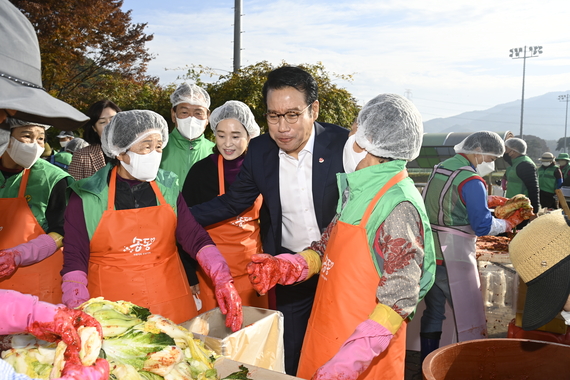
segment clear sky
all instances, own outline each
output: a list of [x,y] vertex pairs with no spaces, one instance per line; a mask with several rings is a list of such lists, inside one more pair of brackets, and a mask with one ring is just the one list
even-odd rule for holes
[[[409,95],[422,114],[424,121],[435,118],[452,116],[467,111],[479,110],[520,99],[522,94],[523,60],[509,58],[510,49],[527,46],[543,46],[541,55],[526,60],[525,99],[555,91],[570,91],[570,1],[566,0],[432,0],[343,0],[276,0],[243,0],[241,65],[245,66],[265,60],[276,65],[283,60],[291,64],[322,62],[329,72],[353,75],[354,81],[334,80],[337,84],[351,92],[361,105],[378,94],[387,92]],[[149,65],[149,74],[160,77],[162,83],[180,82],[177,77],[184,74],[186,65],[199,64],[217,69],[221,75],[233,70],[233,46],[234,0],[184,1],[124,0],[123,10],[132,10],[133,22],[149,24],[144,32],[155,36],[147,46],[156,57]],[[553,97],[552,112],[564,112],[565,104]]]

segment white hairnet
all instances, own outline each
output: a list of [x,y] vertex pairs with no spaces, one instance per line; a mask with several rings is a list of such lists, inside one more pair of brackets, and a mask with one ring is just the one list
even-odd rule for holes
[[519,138],[510,138],[506,140],[505,141],[505,146],[513,150],[514,150],[523,155],[525,155],[527,150],[527,145],[525,141]]
[[116,114],[108,125],[103,130],[101,141],[102,148],[105,154],[109,157],[114,158],[120,154],[125,152],[134,144],[146,136],[152,133],[161,133],[164,148],[167,144],[168,140],[168,128],[166,120],[160,115],[152,111],[146,110],[132,110],[130,111],[123,111]]
[[184,82],[178,86],[176,90],[170,95],[170,99],[173,107],[177,106],[179,104],[183,103],[187,103],[191,105],[201,106],[209,109],[210,105],[210,97],[208,93],[203,89],[197,85]]
[[210,116],[210,127],[215,134],[218,123],[226,119],[234,119],[240,122],[246,130],[250,138],[259,136],[260,132],[260,127],[256,122],[253,114],[249,107],[244,103],[240,101],[231,100],[213,110]]
[[71,153],[72,153],[89,145],[84,139],[80,138],[75,138],[71,140],[70,140],[65,147],[65,150]]
[[472,154],[479,154],[488,155],[496,157],[501,157],[504,153],[504,143],[500,136],[497,133],[488,131],[480,131],[471,134],[458,144],[454,146],[455,153]]
[[379,157],[405,160],[410,161],[418,157],[421,146],[423,131],[423,125],[420,113],[410,100],[396,94],[381,94],[368,102],[359,113],[357,119],[358,127],[355,137],[357,144],[370,153]]
[[6,123],[10,129],[11,129],[24,126],[29,126],[27,125],[42,127],[46,130],[52,127],[49,125],[41,124],[33,122],[21,120],[16,118],[10,117],[6,118]]
[[0,128],[0,156],[3,154],[7,147],[10,140],[10,131]]

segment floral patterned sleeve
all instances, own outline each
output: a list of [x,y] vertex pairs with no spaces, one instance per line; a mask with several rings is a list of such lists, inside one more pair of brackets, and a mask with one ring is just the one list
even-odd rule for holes
[[338,213],[329,224],[326,229],[321,236],[320,240],[316,241],[313,241],[311,245],[306,249],[311,249],[317,252],[322,258],[324,255],[330,236],[330,234],[338,219]]
[[377,291],[378,302],[390,307],[404,319],[415,310],[418,302],[420,286],[420,281],[423,271],[424,247],[424,233],[420,216],[415,207],[409,202],[402,202],[394,208],[392,212],[380,226],[376,233],[374,252],[382,274]]

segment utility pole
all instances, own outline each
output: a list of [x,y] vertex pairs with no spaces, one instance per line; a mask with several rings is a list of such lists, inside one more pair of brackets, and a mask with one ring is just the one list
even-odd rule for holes
[[564,94],[566,95],[559,95],[558,97],[559,101],[563,101],[566,102],[566,112],[565,123],[564,142],[564,152],[567,153],[568,153],[567,146],[567,129],[568,109],[568,103],[570,100],[570,95],[568,94]]
[[235,0],[234,15],[234,47],[233,68],[233,72],[236,73],[240,70],[241,64],[241,32],[242,0]]
[[[523,59],[523,75],[522,90],[521,107],[520,130],[520,138],[523,139],[523,125],[524,103],[525,76],[526,59],[536,57],[540,54],[542,54],[542,46],[530,46],[528,51],[530,55],[527,57],[527,46],[524,46],[524,48],[516,48],[510,49],[510,53],[509,57],[513,59]],[[519,54],[524,51],[522,58]]]
[[405,92],[405,97],[409,100],[413,99],[412,98],[412,93],[411,89],[406,89]]

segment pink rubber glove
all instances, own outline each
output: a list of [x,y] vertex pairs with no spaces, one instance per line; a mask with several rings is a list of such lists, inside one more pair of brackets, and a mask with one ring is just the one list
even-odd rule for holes
[[198,252],[196,258],[201,267],[212,280],[215,287],[215,295],[221,311],[226,317],[226,327],[230,327],[233,332],[238,331],[241,327],[243,322],[242,303],[241,299],[234,285],[230,270],[225,259],[218,250],[216,246],[211,245],[203,248]]
[[109,365],[107,360],[99,358],[92,366],[85,366],[71,362],[72,361],[67,361],[62,371],[62,377],[59,379],[66,380],[107,380],[109,377]]
[[48,303],[39,301],[38,297],[21,293],[11,290],[0,289],[0,303],[2,311],[0,314],[0,335],[17,334],[25,332],[27,327],[33,322],[37,321],[42,322],[49,322],[53,320],[59,306]]
[[57,246],[55,240],[47,234],[42,234],[36,238],[12,248],[6,249],[0,251],[0,280],[10,276],[14,273],[19,266],[24,266],[36,263],[52,255],[57,250]]
[[78,270],[65,273],[62,278],[63,282],[62,283],[62,301],[68,308],[75,308],[90,299],[90,296],[87,287],[88,282],[86,273],[79,270]]
[[335,356],[316,371],[312,378],[314,380],[356,380],[368,367],[373,359],[384,351],[388,346],[393,336],[393,334],[384,327],[375,321],[368,319],[358,325],[355,331],[341,347],[339,351]]
[[488,195],[488,208],[495,208],[495,207],[504,205],[508,199],[508,198],[503,197],[494,195]]
[[267,254],[254,254],[251,258],[251,262],[248,264],[247,269],[250,281],[253,287],[259,294],[264,295],[277,284],[286,285],[290,285],[306,279],[308,272],[308,265],[304,258],[297,254],[282,254],[275,256]]

